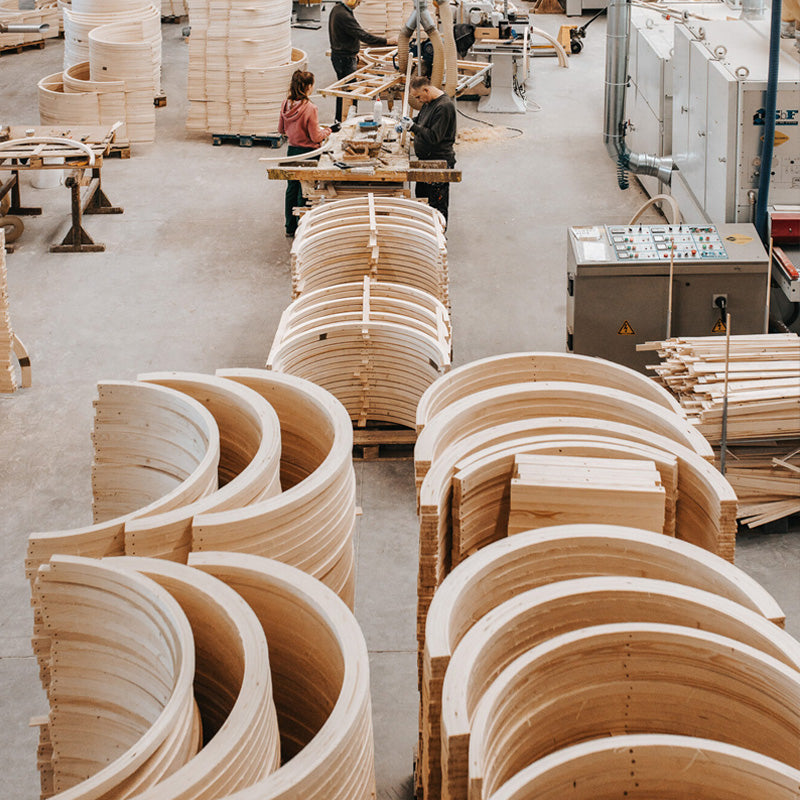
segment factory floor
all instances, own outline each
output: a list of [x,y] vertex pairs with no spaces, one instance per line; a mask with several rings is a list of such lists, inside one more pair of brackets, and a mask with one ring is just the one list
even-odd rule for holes
[[[281,313],[290,300],[289,241],[283,237],[283,183],[268,182],[258,156],[275,156],[275,151],[211,145],[210,136],[189,136],[184,129],[188,48],[179,25],[164,24],[163,72],[168,104],[157,112],[157,142],[135,148],[131,160],[108,159],[103,166],[103,183],[111,201],[124,207],[124,215],[86,218],[86,229],[107,248],[103,254],[50,254],[47,247],[67,231],[68,190],[23,188],[23,202],[44,206],[42,217],[29,217],[17,251],[7,258],[12,326],[28,348],[33,366],[33,387],[0,398],[0,686],[3,724],[0,728],[0,798],[29,798],[37,795],[36,731],[28,727],[28,719],[47,710],[30,647],[31,616],[23,563],[28,533],[74,527],[91,521],[90,436],[95,383],[105,379],[134,379],[138,373],[156,370],[213,371],[220,367],[263,366]],[[456,148],[464,182],[452,188],[448,245],[456,365],[509,350],[565,350],[567,225],[627,222],[646,197],[636,184],[622,193],[602,141],[604,21],[601,17],[590,27],[583,51],[562,70],[554,57],[534,59],[527,114],[485,116],[495,126],[519,129],[502,132],[458,116],[460,129],[475,126],[488,131],[485,141]],[[412,461],[356,463],[359,496],[357,614],[370,650],[378,797],[398,800],[412,797],[412,754],[417,735],[415,612],[417,537]],[[800,532],[739,536],[737,563],[765,585],[785,608],[788,631],[800,636]],[[36,81],[61,69],[63,40],[48,40],[45,49],[0,56],[0,124],[38,124]],[[320,87],[333,81],[324,26],[320,31],[294,30],[294,44],[306,50]],[[566,18],[543,14],[533,22],[554,35]],[[332,100],[320,98],[321,120],[332,119]],[[460,111],[478,117],[475,102],[459,102]]]

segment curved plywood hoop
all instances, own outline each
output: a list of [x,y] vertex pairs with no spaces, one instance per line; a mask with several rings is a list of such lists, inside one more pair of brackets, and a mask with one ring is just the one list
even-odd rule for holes
[[682,627],[649,623],[628,623],[596,626],[566,633],[537,646],[510,664],[492,683],[475,710],[469,745],[469,800],[485,799],[523,768],[562,747],[611,734],[652,733],[697,736],[744,747],[797,768],[800,761],[800,672],[760,651],[726,637]]
[[470,434],[510,421],[553,415],[584,417],[635,425],[671,439],[695,451],[702,456],[713,455],[709,444],[683,417],[668,412],[665,408],[639,396],[611,388],[571,382],[543,382],[510,384],[477,392],[448,405],[427,423],[418,436],[415,448],[415,472],[419,482],[425,476],[433,460],[451,446]]
[[446,672],[442,693],[442,766],[443,798],[466,798],[468,789],[466,772],[471,722],[478,704],[496,676],[516,659],[543,642],[566,632],[602,624],[629,622],[649,622],[683,626],[728,637],[757,649],[796,669],[800,669],[800,643],[757,613],[718,595],[670,582],[642,578],[613,576],[562,581],[523,592],[495,607],[469,630],[455,649]]
[[281,732],[285,765],[267,778],[229,797],[235,800],[371,800],[375,793],[368,654],[363,634],[349,609],[326,587],[300,571],[275,561],[240,554],[207,552],[191,554],[190,565],[213,575],[240,593],[261,620],[269,644],[275,700]]
[[196,515],[242,507],[280,494],[280,459],[281,447],[280,424],[276,412],[259,394],[237,383],[209,375],[171,372],[138,375],[138,380],[144,383],[163,386],[191,397],[203,405],[215,420],[220,432],[221,450],[219,473],[223,486],[217,491],[195,502],[156,516],[152,514],[127,522],[125,526],[125,552],[129,555],[157,556],[185,562],[191,548],[192,520]]
[[260,621],[241,596],[220,581],[202,571],[160,559],[123,557],[103,560],[112,567],[145,575],[166,590],[181,606],[191,625],[196,647],[195,695],[203,721],[205,745],[200,752],[178,770],[147,791],[137,794],[137,800],[206,800],[223,797],[264,778],[280,766],[280,742],[273,693],[267,642]]
[[627,367],[600,358],[570,354],[542,352],[527,352],[494,356],[471,362],[453,370],[430,387],[419,403],[417,418],[418,432],[437,414],[448,406],[470,395],[492,388],[525,382],[564,381],[583,383],[615,389],[637,395],[684,417],[684,411],[672,395],[653,380]]
[[263,396],[276,411],[280,420],[283,449],[281,468],[284,491],[278,496],[241,508],[196,516],[193,526],[193,550],[223,550],[254,553],[288,563],[318,578],[336,592],[351,608],[354,598],[355,477],[352,462],[352,425],[345,409],[330,393],[310,382],[291,376],[259,370],[218,370],[218,376],[243,384]]
[[[148,464],[151,459],[161,458],[163,468],[165,458],[180,456],[183,471],[187,469],[185,454],[188,443],[195,439],[208,441],[207,452],[187,479],[181,483],[175,482],[174,488],[166,494],[136,508],[129,503],[129,513],[85,527],[42,533],[34,533],[29,536],[25,572],[32,582],[38,567],[56,553],[98,557],[124,554],[124,525],[134,517],[160,514],[191,503],[216,489],[219,454],[219,433],[213,417],[200,403],[186,395],[164,387],[134,382],[105,382],[98,385],[98,398],[95,404],[95,428],[100,437],[95,439],[96,453],[106,453],[107,418],[112,429],[121,426],[120,435],[126,439],[116,439],[115,449],[119,455],[115,465],[96,465],[93,481],[97,492],[100,487],[100,467],[114,467],[113,472],[127,483],[150,471]],[[113,487],[106,483],[103,490],[109,493],[127,488],[125,484]],[[184,446],[169,444],[179,433]],[[139,491],[136,496],[141,501],[144,495]]]
[[800,771],[759,753],[708,739],[660,734],[632,734],[597,739],[562,749],[522,770],[491,796],[491,800],[562,800],[566,797],[576,800],[616,800],[622,796],[637,800],[670,800],[679,796],[696,800],[745,800],[768,797],[772,800],[794,800],[800,790]]
[[56,555],[38,571],[33,598],[42,615],[33,643],[51,709],[42,733],[41,764],[43,796],[58,793],[59,800],[91,800],[102,797],[131,798],[192,758],[199,745],[192,686],[195,665],[193,636],[188,620],[176,601],[153,581],[92,559]]
[[422,658],[420,692],[422,730],[428,732],[421,742],[421,779],[437,787],[440,774],[439,750],[442,686],[453,651],[474,623],[502,603],[523,592],[558,581],[602,575],[636,576],[673,582],[712,592],[748,608],[780,626],[784,624],[784,614],[773,598],[753,579],[730,563],[698,547],[645,531],[601,525],[571,525],[520,534],[488,545],[456,567],[436,591],[426,615],[418,621],[424,626],[424,649]]

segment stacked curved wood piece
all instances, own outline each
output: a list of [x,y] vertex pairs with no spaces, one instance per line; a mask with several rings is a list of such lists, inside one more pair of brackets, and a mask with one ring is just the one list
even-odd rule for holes
[[736,797],[794,797],[800,784],[800,643],[784,632],[781,608],[758,584],[727,561],[699,547],[652,532],[627,527],[580,524],[525,532],[490,544],[460,563],[438,588],[427,616],[422,672],[418,777],[425,800],[539,800],[543,798],[691,797],[697,800],[721,800],[741,785]]
[[186,0],[161,0],[160,9],[162,18],[166,17],[170,18],[186,16],[188,12]]
[[76,0],[69,6],[63,5],[65,49],[64,54],[64,71],[44,77],[38,83],[40,120],[43,125],[111,125],[122,121],[125,126],[118,135],[134,142],[149,142],[155,139],[155,115],[154,98],[161,93],[161,34],[159,9],[140,0],[115,0],[111,5],[94,0]]
[[189,107],[187,126],[188,130],[224,134],[268,135],[277,133],[281,105],[286,97],[292,74],[296,69],[306,69],[307,59],[305,52],[291,47],[291,0],[257,0],[242,6],[228,0],[217,2],[210,0],[187,0],[190,24],[188,89]]
[[355,586],[354,528],[356,516],[351,424],[345,409],[325,390],[300,378],[257,370],[228,370],[214,376],[189,373],[157,373],[140,376],[138,381],[99,384],[95,408],[93,482],[94,525],[30,535],[26,564],[29,580],[35,580],[37,568],[55,554],[90,556],[154,556],[185,563],[191,550],[228,550],[270,557],[290,564],[321,580],[352,608]]
[[414,9],[414,0],[362,0],[354,12],[357,19],[364,29],[376,35],[389,36],[396,36],[400,29],[409,18],[411,13]]
[[726,404],[725,400],[726,340],[721,337],[678,338],[642,345],[637,349],[656,350],[662,362],[651,367],[665,386],[674,393],[689,418],[713,445],[721,445],[723,409],[726,405],[728,453],[726,475],[740,499],[739,515],[743,522],[752,528],[800,512],[800,338],[795,334],[768,334],[748,336],[731,336]]
[[253,555],[212,552],[192,555],[188,566],[161,559],[122,557],[101,560],[57,555],[38,569],[33,596],[37,630],[34,642],[50,704],[49,716],[41,721],[42,797],[162,800],[369,800],[375,796],[375,784],[367,645],[352,613],[330,589],[293,567]]
[[14,335],[10,319],[6,262],[5,253],[5,232],[0,228],[0,393],[13,393],[18,387],[14,361]]
[[49,25],[49,29],[43,32],[23,33],[6,32],[0,33],[0,49],[2,49],[58,37],[59,31],[60,12],[55,5],[51,6],[20,9],[18,0],[1,0],[0,5],[0,22],[17,25]]
[[295,299],[283,314],[266,364],[270,369],[314,380],[335,395],[344,405],[354,423],[362,428],[372,422],[414,428],[418,401],[429,385],[449,368],[452,345],[447,299],[446,253],[441,214],[416,201],[368,196],[326,203],[307,212],[301,220],[292,253],[293,289]]

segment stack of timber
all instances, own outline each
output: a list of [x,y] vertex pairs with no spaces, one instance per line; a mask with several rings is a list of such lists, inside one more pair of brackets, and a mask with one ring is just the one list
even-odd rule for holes
[[119,134],[133,142],[152,142],[155,137],[155,113],[154,98],[161,94],[161,36],[159,11],[153,5],[141,5],[141,0],[116,0],[114,9],[110,10],[90,0],[82,0],[69,8],[64,7],[65,33],[64,71],[41,78],[38,85],[40,120],[43,125],[112,125],[121,121],[125,126]]
[[446,241],[444,237],[444,219],[437,210],[416,201],[399,198],[368,196],[328,202],[305,213],[300,221],[291,252],[293,298],[315,289],[361,280],[365,274],[376,280],[402,284],[427,292],[449,307]]
[[201,727],[194,700],[195,648],[191,626],[177,602],[152,580],[92,559],[57,556],[38,570],[33,595],[36,622],[33,644],[50,707],[48,716],[36,721],[40,728],[39,764],[43,798],[62,793],[72,797],[129,797],[143,791],[190,760],[202,745]]
[[[491,798],[533,762],[588,738],[612,737],[609,744],[630,733],[708,738],[759,752],[797,769],[800,726],[778,709],[781,691],[795,692],[800,664],[800,643],[782,631],[783,613],[761,586],[729,563],[700,548],[647,531],[607,525],[567,525],[523,533],[487,546],[455,568],[437,590],[427,618],[422,674],[418,776],[425,800]],[[612,688],[616,668],[626,672],[621,693]],[[538,691],[521,696],[518,681],[533,681]],[[622,778],[616,765],[609,764],[612,782]],[[761,732],[745,732],[747,718]],[[790,743],[779,741],[784,724]],[[725,720],[740,719],[736,732]],[[773,728],[770,720],[776,712],[781,719]],[[716,665],[703,674],[712,659]]]
[[396,36],[409,17],[414,8],[414,0],[363,0],[355,11],[355,15],[361,26],[366,30],[374,34],[382,36]]
[[431,294],[399,284],[376,282],[365,275],[361,283],[341,284],[302,294],[283,314],[267,363],[269,369],[316,381],[342,402],[354,423],[363,428],[368,421],[395,424],[414,429],[418,401],[428,386],[449,368],[451,347],[449,316],[446,307]]
[[161,0],[160,8],[162,19],[167,18],[168,21],[172,21],[185,16],[188,14],[188,10],[186,0]]
[[18,387],[14,361],[14,337],[9,312],[9,301],[7,289],[7,273],[5,251],[5,232],[0,228],[0,393],[13,393]]
[[[730,337],[727,394],[727,477],[740,498],[739,516],[746,525],[754,527],[800,512],[800,458],[800,338],[793,333]],[[662,362],[652,368],[664,384],[676,395],[690,420],[716,447],[721,445],[726,366],[724,337],[700,337],[674,339],[643,344],[640,349],[657,350]]]
[[258,0],[242,8],[229,0],[219,3],[208,0],[187,0],[190,26],[188,87],[189,109],[187,124],[188,130],[233,135],[269,135],[277,132],[281,105],[286,98],[291,76],[296,69],[306,69],[307,59],[305,52],[291,47],[291,20],[292,4],[290,0]]
[[61,12],[61,0],[35,0],[34,5],[35,9],[55,11],[56,16],[54,25],[51,25],[51,29],[55,30],[54,36],[59,38],[63,33],[63,15]]
[[275,558],[303,570],[325,583],[352,607],[355,590],[355,476],[352,461],[353,428],[345,408],[325,389],[297,377],[260,370],[231,370],[212,376],[183,373],[157,373],[139,376],[138,382],[101,384],[95,412],[95,462],[93,469],[95,524],[84,528],[30,534],[26,567],[32,581],[38,566],[55,553],[100,556],[120,555],[153,556],[184,562],[194,550],[229,550]]
[[18,33],[8,32],[0,33],[0,51],[6,50],[37,43],[43,44],[46,39],[57,38],[59,34],[59,21],[61,16],[58,8],[54,5],[50,6],[21,9],[18,0],[3,0],[0,4],[0,23],[19,25],[49,25],[49,29],[43,32]]
[[554,525],[589,522],[621,525],[658,532],[664,532],[666,496],[655,462],[610,458],[580,458],[573,456],[557,456],[518,454],[514,461],[514,476],[511,481],[508,535]]

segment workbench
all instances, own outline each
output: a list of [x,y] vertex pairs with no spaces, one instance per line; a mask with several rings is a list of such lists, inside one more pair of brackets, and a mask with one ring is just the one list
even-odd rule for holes
[[[121,214],[124,208],[112,205],[101,186],[101,170],[104,156],[109,153],[115,134],[114,130],[99,126],[52,127],[42,126],[12,126],[0,130],[0,171],[11,173],[9,178],[0,182],[0,201],[8,195],[12,201],[6,215],[22,216],[41,215],[41,207],[26,206],[22,204],[20,188],[20,172],[59,169],[69,173],[64,182],[71,195],[71,227],[61,242],[50,247],[50,252],[100,252],[105,250],[105,245],[94,242],[82,226],[83,214]],[[41,142],[42,138],[67,139],[82,143],[91,151],[93,158],[83,148],[68,142]],[[3,143],[25,139],[9,148]]]
[[[394,118],[384,118],[379,129],[366,132],[359,128],[359,122],[372,118],[363,116],[349,119],[342,124],[342,129],[330,136],[317,162],[287,159],[266,171],[270,180],[297,180],[301,182],[304,196],[311,206],[323,199],[368,194],[410,197],[410,188],[406,185],[411,182],[443,183],[461,182],[461,170],[449,169],[445,161],[420,161],[412,158],[401,142],[401,135],[394,131]],[[358,154],[359,144],[372,141],[375,155]],[[356,149],[356,154],[347,152]]]

